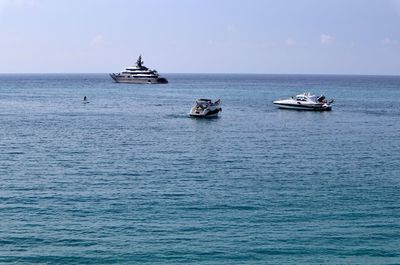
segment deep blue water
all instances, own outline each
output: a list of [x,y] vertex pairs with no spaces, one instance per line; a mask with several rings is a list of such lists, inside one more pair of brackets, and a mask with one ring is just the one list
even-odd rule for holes
[[[1,74],[0,82],[0,263],[31,264],[400,264],[400,77],[359,76],[255,75],[166,75],[170,82],[166,85],[129,85],[112,83],[107,74],[41,75],[13,75]],[[271,104],[273,100],[288,97],[309,90],[336,100],[332,112],[311,112],[280,110]],[[201,120],[189,118],[187,114],[195,99],[200,97],[221,98],[223,111],[218,119]],[[87,96],[90,104],[82,104],[82,96]]]

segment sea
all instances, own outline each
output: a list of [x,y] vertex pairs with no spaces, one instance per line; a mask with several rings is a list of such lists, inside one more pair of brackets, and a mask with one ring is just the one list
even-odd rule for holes
[[[145,85],[113,83],[108,74],[0,74],[0,264],[400,264],[400,76],[219,74],[165,74],[169,84]],[[308,91],[336,100],[331,112],[315,112],[277,109],[272,100],[286,98]],[[190,119],[188,113],[197,98],[221,99],[222,111],[217,119]],[[90,103],[82,103],[85,95]]]

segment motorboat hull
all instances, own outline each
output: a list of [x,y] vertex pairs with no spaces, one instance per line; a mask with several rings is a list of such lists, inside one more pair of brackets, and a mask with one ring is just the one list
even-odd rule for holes
[[332,108],[332,106],[325,104],[308,104],[294,103],[296,104],[287,103],[273,102],[278,108],[285,109],[299,110],[318,111],[330,111]]
[[223,109],[219,108],[218,109],[206,112],[202,111],[201,112],[194,110],[193,110],[188,114],[192,117],[205,118],[217,117],[219,112]]
[[167,84],[168,82],[169,81],[165,78],[161,77],[138,77],[130,76],[126,75],[110,74],[111,78],[117,83],[121,83],[138,84]]

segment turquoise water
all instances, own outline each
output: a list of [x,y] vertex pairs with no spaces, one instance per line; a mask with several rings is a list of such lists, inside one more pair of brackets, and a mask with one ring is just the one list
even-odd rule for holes
[[[165,85],[137,85],[115,84],[106,74],[46,75],[3,75],[0,80],[0,263],[31,264],[400,264],[400,77],[353,76],[257,75],[165,75],[171,83]],[[272,105],[272,100],[288,97],[304,91],[311,91],[337,100],[331,112],[309,112],[280,110]],[[221,98],[223,111],[218,119],[198,120],[186,116],[196,97]],[[82,104],[83,96],[87,96],[90,104]]]

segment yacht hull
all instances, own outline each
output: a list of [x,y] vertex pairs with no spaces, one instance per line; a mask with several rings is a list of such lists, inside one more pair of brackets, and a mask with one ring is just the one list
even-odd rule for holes
[[168,82],[169,81],[165,78],[161,77],[129,77],[125,75],[110,74],[111,78],[117,83],[121,83],[138,84],[167,84]]

